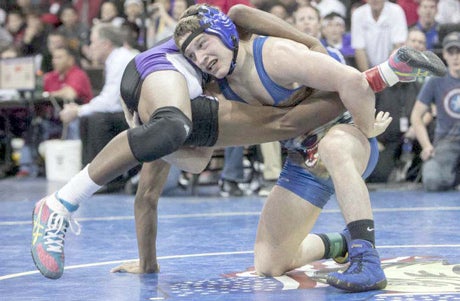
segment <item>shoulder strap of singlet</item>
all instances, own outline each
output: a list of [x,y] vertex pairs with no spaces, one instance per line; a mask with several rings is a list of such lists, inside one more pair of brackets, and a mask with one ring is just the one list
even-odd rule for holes
[[225,97],[226,99],[234,101],[237,101],[245,103],[247,102],[243,100],[243,99],[232,90],[226,78],[222,78],[224,79],[219,79],[218,82],[219,87],[222,93]]
[[265,69],[263,64],[263,60],[262,53],[263,45],[268,37],[262,36],[258,37],[254,40],[253,47],[254,57],[256,69],[258,73],[260,79],[266,90],[270,94],[274,101],[274,106],[276,106],[285,99],[289,98],[292,93],[298,89],[288,89],[281,86],[276,83],[270,78]]

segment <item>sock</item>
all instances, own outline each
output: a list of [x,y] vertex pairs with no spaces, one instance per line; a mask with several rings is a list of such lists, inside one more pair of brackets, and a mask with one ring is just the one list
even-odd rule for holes
[[349,230],[350,234],[352,240],[359,239],[365,240],[371,242],[375,247],[375,241],[374,220],[364,219],[363,220],[359,220],[352,222],[347,225],[347,229]]
[[347,245],[345,237],[342,234],[338,233],[328,233],[324,234],[322,233],[320,234],[315,234],[320,237],[324,244],[325,248],[325,252],[322,259],[326,259],[340,257],[344,257],[347,251]]
[[88,171],[88,166],[87,166],[76,175],[65,185],[56,193],[56,197],[64,206],[69,212],[75,211],[78,207],[81,201],[88,199],[90,197],[102,187],[95,183],[90,177]]
[[368,70],[365,71],[364,74],[372,90],[376,93],[381,91],[387,87],[391,87],[400,81],[398,77],[391,68],[387,60],[385,62]]

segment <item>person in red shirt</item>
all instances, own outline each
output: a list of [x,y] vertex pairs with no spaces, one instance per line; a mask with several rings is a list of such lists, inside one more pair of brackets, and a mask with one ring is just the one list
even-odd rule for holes
[[[82,104],[88,103],[93,98],[93,94],[90,80],[86,72],[79,67],[77,63],[76,55],[73,50],[67,47],[60,47],[52,51],[52,60],[53,70],[44,74],[44,96],[59,98],[68,101],[73,101]],[[15,177],[20,177],[37,176],[41,174],[42,163],[38,154],[38,144],[43,141],[61,135],[62,129],[62,124],[53,107],[48,102],[37,107],[36,115],[40,117],[41,122],[33,127],[29,127],[24,139],[25,143],[22,149],[19,164],[19,170]],[[64,132],[66,139],[80,139],[78,119],[67,124],[67,131]],[[40,131],[36,131],[37,127]]]
[[49,93],[50,96],[61,98],[67,100],[75,101],[81,104],[89,102],[93,97],[92,89],[89,77],[77,64],[76,59],[76,54],[69,48],[61,47],[63,48],[58,48],[53,51],[52,58],[53,71],[44,74],[44,91]]

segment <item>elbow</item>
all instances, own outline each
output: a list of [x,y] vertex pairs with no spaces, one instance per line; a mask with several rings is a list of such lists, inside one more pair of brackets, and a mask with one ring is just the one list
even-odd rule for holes
[[231,20],[232,20],[236,23],[238,23],[238,17],[241,18],[245,18],[245,17],[247,14],[249,7],[245,5],[241,4],[236,4],[230,8],[227,14]]

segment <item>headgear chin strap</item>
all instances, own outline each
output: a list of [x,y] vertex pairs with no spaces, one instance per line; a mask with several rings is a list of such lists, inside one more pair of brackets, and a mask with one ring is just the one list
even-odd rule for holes
[[233,56],[228,75],[232,73],[236,66],[236,61],[238,52],[239,40],[238,31],[237,33],[236,27],[229,17],[216,8],[205,5],[201,5],[198,9],[196,14],[199,18],[200,28],[191,33],[183,43],[181,49],[182,53],[184,53],[189,44],[195,37],[204,32],[218,36],[222,41],[226,47],[233,51]]

